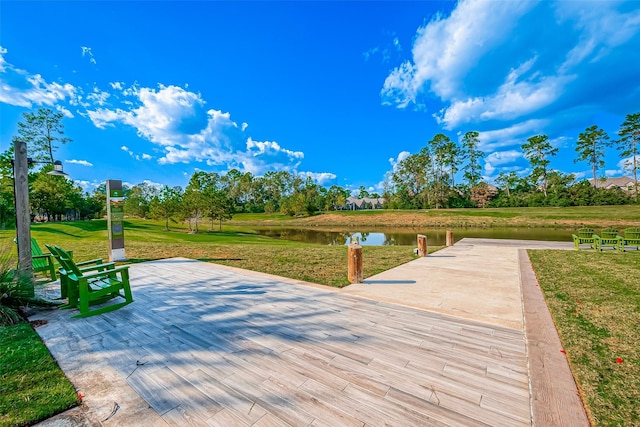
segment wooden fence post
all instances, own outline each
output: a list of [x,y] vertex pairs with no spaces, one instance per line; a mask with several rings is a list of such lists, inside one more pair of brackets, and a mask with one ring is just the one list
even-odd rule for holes
[[426,257],[428,253],[427,244],[427,237],[424,235],[419,234],[418,236],[417,234],[418,253],[418,257]]
[[362,283],[363,277],[363,269],[362,246],[355,244],[350,244],[348,247],[348,279],[350,283]]
[[453,233],[451,230],[447,230],[446,233],[446,246],[448,247],[454,245],[454,240]]

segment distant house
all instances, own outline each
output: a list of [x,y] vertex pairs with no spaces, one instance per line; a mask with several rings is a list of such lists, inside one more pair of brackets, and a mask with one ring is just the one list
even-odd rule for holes
[[383,198],[367,198],[369,197],[362,198],[348,197],[346,203],[345,209],[350,210],[380,209],[382,209],[385,199]]
[[[634,179],[627,177],[617,177],[619,178],[614,178],[598,179],[598,188],[609,189],[618,188],[624,191],[629,192],[633,190],[634,186]],[[589,179],[590,185],[595,186],[593,179]]]

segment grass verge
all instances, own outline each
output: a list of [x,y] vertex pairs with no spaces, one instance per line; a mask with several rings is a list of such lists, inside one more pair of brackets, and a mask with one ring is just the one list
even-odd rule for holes
[[78,404],[79,400],[75,389],[60,369],[39,337],[27,322],[20,324],[0,327],[0,364],[2,368],[0,372],[0,426],[19,426],[28,425],[54,415]]
[[547,303],[553,317],[577,383],[584,396],[585,403],[598,426],[640,425],[640,348],[637,341],[640,336],[640,253],[600,253],[581,251],[537,251],[529,251],[529,255]]
[[577,228],[586,226],[601,228],[610,226],[618,228],[640,226],[640,205],[624,205],[618,206],[561,207],[503,208],[471,209],[392,210],[336,211],[305,217],[287,217],[281,214],[235,214],[230,224],[239,225],[253,225],[287,227],[399,227],[424,228],[451,227],[459,228],[468,227],[532,227]]

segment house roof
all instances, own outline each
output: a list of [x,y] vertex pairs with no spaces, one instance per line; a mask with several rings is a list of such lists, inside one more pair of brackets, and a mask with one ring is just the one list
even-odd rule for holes
[[[633,179],[625,176],[626,177],[607,178],[603,180],[599,179],[598,182],[598,186],[602,188],[609,188],[613,187],[624,188],[628,187],[634,183]],[[594,185],[594,179],[589,179],[590,185]]]

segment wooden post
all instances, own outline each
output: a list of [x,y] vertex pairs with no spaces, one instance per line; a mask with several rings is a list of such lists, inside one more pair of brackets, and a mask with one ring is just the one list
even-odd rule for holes
[[451,230],[447,230],[446,233],[446,245],[447,247],[455,245],[454,244],[453,232]]
[[427,237],[424,235],[419,234],[417,237],[418,251],[418,257],[426,257],[428,253],[427,244]]
[[14,184],[16,215],[16,227],[18,251],[18,265],[21,274],[30,277],[32,276],[32,256],[31,245],[30,222],[29,190],[28,185],[28,170],[27,147],[25,142],[15,140],[14,145]]
[[362,283],[363,277],[363,269],[362,246],[355,244],[350,244],[348,247],[348,279],[350,283]]

